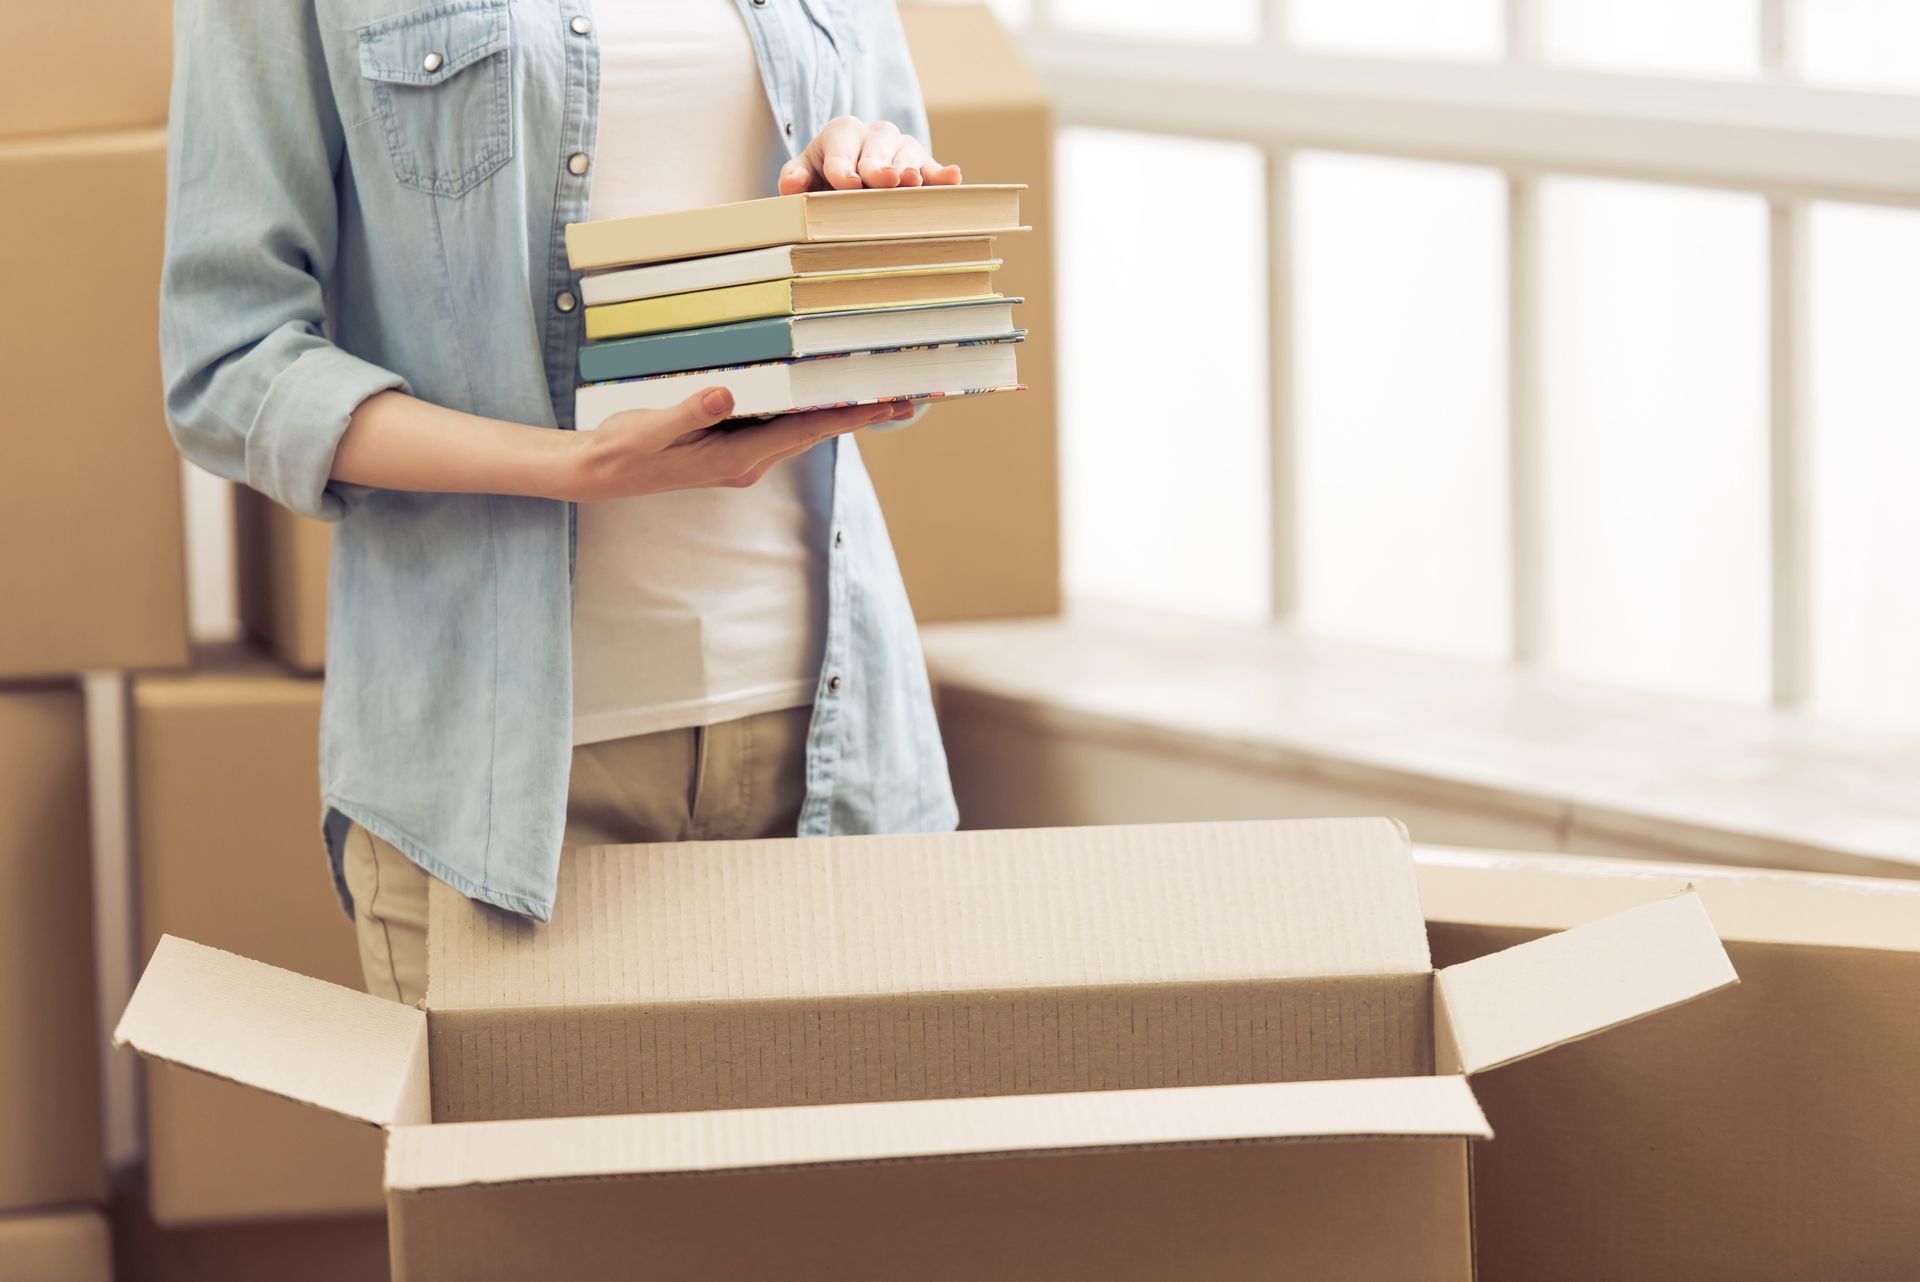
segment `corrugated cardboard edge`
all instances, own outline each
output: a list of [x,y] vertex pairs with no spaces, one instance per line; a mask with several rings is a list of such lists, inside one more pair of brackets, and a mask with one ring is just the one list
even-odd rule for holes
[[1461,1077],[1413,1077],[980,1098],[434,1125],[396,1129],[387,1150],[387,1186],[394,1195],[470,1186],[627,1177],[650,1177],[886,1162],[923,1162],[1018,1154],[1253,1143],[1490,1138],[1491,1132],[1468,1083]]
[[130,1046],[144,1055],[375,1125],[392,1126],[428,1122],[430,1115],[426,1016],[422,1011],[170,936],[163,935],[113,1035],[115,1046]]
[[1698,895],[1689,887],[1686,892],[1436,972],[1435,990],[1436,1072],[1469,1074],[1487,1071],[1665,1010],[1739,981]]

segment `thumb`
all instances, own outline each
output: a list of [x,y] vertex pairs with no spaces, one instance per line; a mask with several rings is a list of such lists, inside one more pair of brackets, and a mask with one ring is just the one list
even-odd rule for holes
[[780,195],[790,195],[806,192],[812,186],[813,174],[812,166],[804,153],[786,163],[780,170],[778,182],[778,190]]
[[711,427],[727,418],[734,406],[734,399],[730,391],[722,387],[709,387],[693,394],[665,412],[665,425],[676,435]]

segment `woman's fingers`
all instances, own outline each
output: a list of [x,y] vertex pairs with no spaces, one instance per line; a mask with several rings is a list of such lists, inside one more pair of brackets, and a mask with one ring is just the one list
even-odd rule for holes
[[803,193],[812,189],[815,175],[808,153],[804,152],[782,166],[778,179],[778,191],[782,196]]
[[830,121],[810,146],[815,171],[831,189],[842,190],[858,188],[862,185],[856,167],[864,132],[864,124],[855,117],[843,116]]
[[961,182],[960,167],[937,163],[918,140],[902,134],[895,124],[884,121],[868,123],[849,115],[832,119],[804,151],[781,168],[777,186],[781,194],[795,194],[811,190],[912,187],[924,185],[952,185]]
[[871,188],[891,188],[899,186],[902,179],[894,159],[904,140],[898,128],[889,121],[877,121],[868,126],[863,137],[857,169],[864,186]]
[[784,415],[760,425],[735,429],[721,445],[727,453],[727,470],[737,484],[752,484],[776,461],[803,452],[822,441],[892,419],[895,407],[891,404],[847,407]]

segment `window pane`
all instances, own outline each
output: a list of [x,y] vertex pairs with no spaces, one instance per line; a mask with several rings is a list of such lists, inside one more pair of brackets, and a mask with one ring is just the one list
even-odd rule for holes
[[1316,630],[1372,642],[1505,659],[1509,646],[1505,415],[1505,183],[1488,170],[1310,153],[1295,165],[1296,362],[1302,553],[1302,618]]
[[1543,190],[1543,379],[1551,641],[1557,665],[1572,673],[1622,685],[1761,701],[1770,694],[1766,210],[1758,197],[1581,180],[1553,180]]
[[1913,0],[1800,0],[1796,52],[1801,70],[1808,79],[1860,87],[1920,88],[1920,5]]
[[[1267,459],[1264,158],[1253,146],[1084,129],[1060,132],[1057,151],[1058,251],[1065,577],[1069,594],[1232,618],[1265,618],[1270,604]],[[1115,175],[1206,174],[1205,184],[1115,181]]]
[[1751,74],[1759,71],[1759,0],[1543,0],[1544,49],[1548,58],[1569,63],[1623,70],[1662,73]]
[[1169,37],[1177,40],[1222,42],[1251,41],[1259,37],[1262,25],[1260,0],[1187,0],[1176,4],[1161,0],[1053,0],[1052,21],[1064,28],[1137,36]]
[[1812,225],[1812,438],[1815,701],[1822,709],[1850,717],[1920,726],[1920,505],[1912,497],[1920,468],[1920,230],[1920,213],[1839,205],[1816,205]]
[[1292,0],[1287,8],[1289,37],[1302,47],[1401,56],[1483,59],[1500,58],[1504,49],[1503,0]]

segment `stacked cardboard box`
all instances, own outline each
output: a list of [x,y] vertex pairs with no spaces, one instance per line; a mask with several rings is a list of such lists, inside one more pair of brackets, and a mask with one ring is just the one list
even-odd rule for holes
[[0,141],[0,268],[9,303],[0,313],[0,344],[11,372],[0,395],[0,547],[0,598],[7,602],[7,625],[0,629],[0,679],[97,669],[178,666],[187,658],[180,463],[164,424],[153,300],[158,293],[165,184],[164,135],[158,128],[121,133]]
[[[204,657],[199,672],[139,678],[132,695],[141,956],[165,933],[182,934],[327,981],[358,987],[361,981],[353,933],[334,893],[318,837],[318,738],[321,683],[242,653]],[[161,1067],[148,1073],[146,1118],[149,1198],[153,1219],[164,1226],[375,1211],[381,1206],[378,1138],[339,1119],[197,1075]]]
[[1030,331],[1019,358],[1026,394],[947,403],[937,407],[938,422],[897,432],[863,434],[859,445],[880,499],[916,616],[926,622],[1057,614],[1060,607],[1060,552],[1053,282],[1052,119],[1045,95],[1015,41],[985,5],[903,7],[901,14],[927,106],[935,155],[960,166],[968,182],[1029,184],[1022,196],[1023,217],[1038,230],[998,242],[1003,261],[996,278],[1003,293],[1024,298],[1021,321]]
[[7,374],[0,384],[0,596],[7,603],[0,638],[0,983],[0,1277],[13,1282],[108,1282],[112,1269],[103,1205],[106,1199],[86,705],[75,675],[84,670],[182,664],[187,643],[179,463],[165,429],[159,393],[156,319],[165,184],[162,121],[168,84],[168,9],[144,0],[109,0],[84,6],[44,5],[9,14],[0,51],[0,279],[6,282],[0,329]]
[[552,926],[539,926],[434,889],[426,1009],[406,1008],[175,938],[162,939],[115,1036],[144,1053],[388,1128],[388,1208],[395,1278],[641,1277],[1226,1279],[1268,1277],[1279,1258],[1303,1276],[1469,1278],[1474,1268],[1465,1140],[1488,1133],[1465,1077],[1695,998],[1735,979],[1696,897],[1684,893],[1436,975],[1431,966],[1404,829],[1383,820],[974,833],[593,848],[564,860]]
[[0,854],[0,1214],[104,1201],[107,1189],[100,1126],[99,1032],[95,988],[85,717],[81,692],[71,684],[0,688]]

